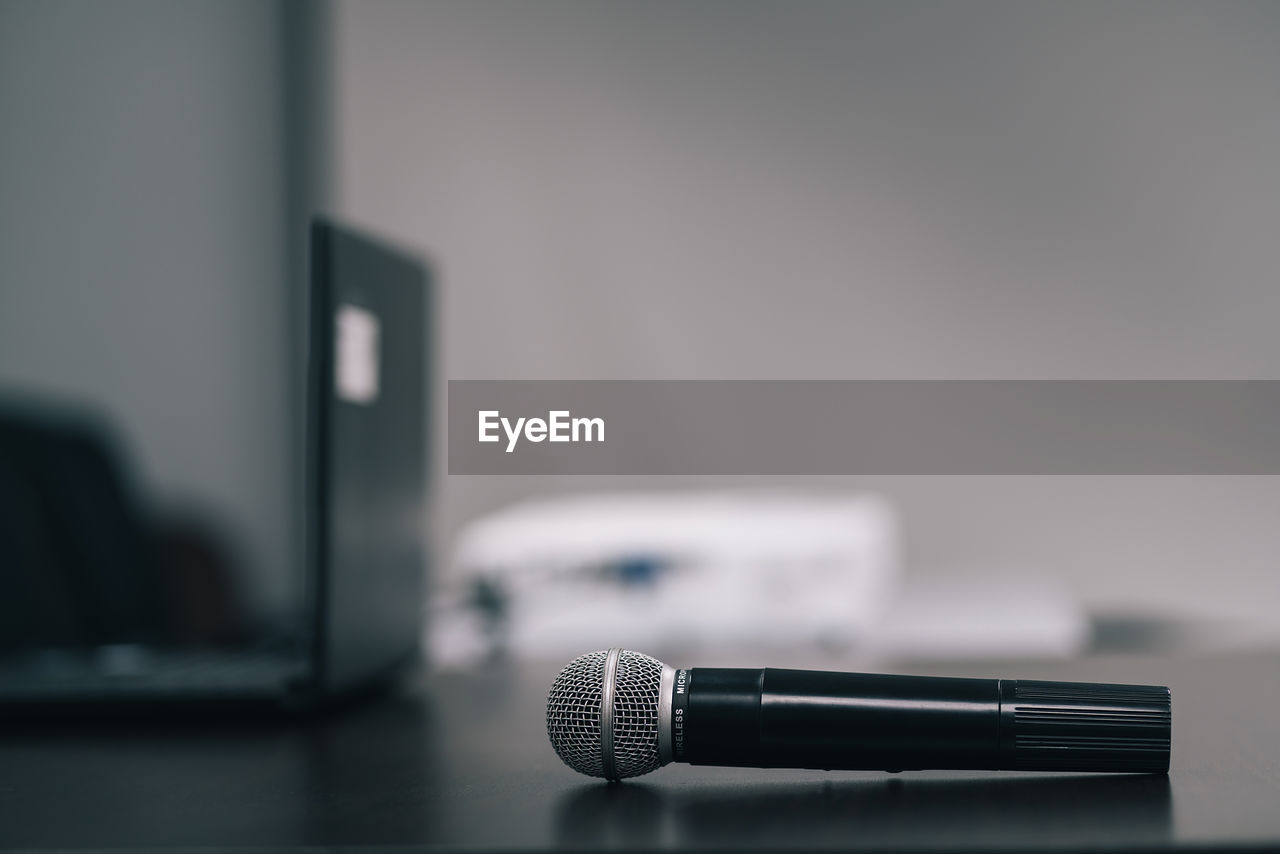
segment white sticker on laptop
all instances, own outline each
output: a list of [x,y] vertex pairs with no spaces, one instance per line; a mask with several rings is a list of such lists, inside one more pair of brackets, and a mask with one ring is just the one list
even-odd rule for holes
[[378,318],[366,309],[352,305],[343,305],[338,308],[336,316],[336,338],[335,390],[339,399],[362,405],[372,404],[378,398],[380,365],[380,324]]

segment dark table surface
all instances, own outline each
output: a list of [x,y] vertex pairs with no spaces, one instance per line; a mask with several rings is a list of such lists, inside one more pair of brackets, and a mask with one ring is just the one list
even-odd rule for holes
[[1002,772],[834,772],[704,768],[676,765],[616,786],[591,780],[566,769],[550,749],[543,730],[545,692],[556,667],[509,665],[481,673],[421,676],[379,699],[318,719],[176,717],[65,722],[0,722],[0,846],[36,848],[243,848],[401,846],[435,849],[664,848],[819,848],[867,850],[1220,848],[1229,845],[1280,848],[1280,656],[1279,652],[1196,658],[1101,658],[1043,664],[895,669],[907,672],[1168,684],[1174,697],[1172,770],[1169,775],[1057,775]]

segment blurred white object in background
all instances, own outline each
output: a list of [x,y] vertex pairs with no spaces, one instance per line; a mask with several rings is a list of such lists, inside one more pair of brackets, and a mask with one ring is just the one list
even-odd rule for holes
[[900,579],[898,522],[893,507],[883,498],[866,494],[752,490],[583,494],[526,501],[475,521],[460,534],[455,547],[453,589],[440,599],[430,621],[429,654],[438,666],[460,666],[498,651],[522,658],[563,658],[591,649],[621,645],[655,652],[707,647],[753,649],[816,647],[836,651],[862,645],[895,599]]
[[1081,603],[1065,586],[1045,576],[1027,572],[984,571],[953,571],[943,576],[911,579],[863,651],[872,659],[916,661],[1038,659],[1068,658],[1083,653],[1092,638],[1090,619]]

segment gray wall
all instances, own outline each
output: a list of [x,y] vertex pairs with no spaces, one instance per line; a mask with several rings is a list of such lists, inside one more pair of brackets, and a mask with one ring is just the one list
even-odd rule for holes
[[[333,8],[332,192],[341,212],[430,252],[442,273],[440,377],[464,378],[1275,378],[1280,364],[1274,234],[1280,218],[1280,8],[1273,3],[553,2],[345,2]],[[905,508],[912,572],[1044,571],[1062,576],[1099,607],[1267,615],[1280,593],[1280,485],[1272,478],[877,478],[837,482],[883,489]],[[445,538],[469,517],[521,495],[553,490],[693,482],[689,479],[451,478],[439,485],[440,528]]]
[[286,219],[286,168],[281,3],[252,0],[127,0],[112,3],[2,0],[0,18],[0,391],[23,390],[88,402],[106,411],[118,425],[156,502],[194,506],[227,532],[246,562],[262,603],[278,603],[289,588],[294,529],[290,516],[291,403],[287,382],[291,358]]

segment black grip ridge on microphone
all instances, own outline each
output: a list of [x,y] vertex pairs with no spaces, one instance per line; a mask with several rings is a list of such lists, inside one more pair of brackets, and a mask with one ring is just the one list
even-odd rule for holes
[[1001,681],[1001,767],[1012,770],[1165,772],[1169,769],[1171,742],[1171,698],[1169,688],[1158,686],[1020,680]]

